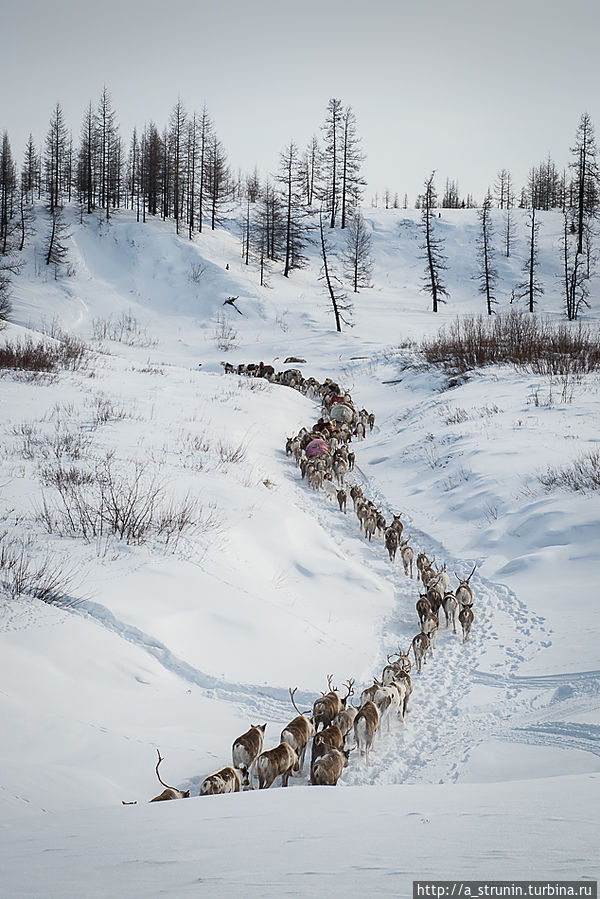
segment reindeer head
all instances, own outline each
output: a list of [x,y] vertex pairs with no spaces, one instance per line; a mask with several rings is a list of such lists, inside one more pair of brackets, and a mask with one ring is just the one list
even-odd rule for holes
[[351,678],[346,682],[342,685],[347,688],[347,694],[341,700],[341,705],[345,708],[348,700],[354,693],[353,687],[356,679]]
[[455,571],[454,573],[455,575],[459,581],[461,586],[469,586],[469,582],[476,569],[477,565],[475,565],[467,578],[463,580]]

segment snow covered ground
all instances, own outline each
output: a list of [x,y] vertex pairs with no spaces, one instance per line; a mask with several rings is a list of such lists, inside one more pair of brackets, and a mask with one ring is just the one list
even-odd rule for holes
[[[32,379],[7,371],[1,375],[0,532],[22,542],[29,557],[72,573],[70,608],[2,594],[0,606],[0,805],[2,896],[305,896],[324,885],[334,895],[409,895],[413,878],[589,879],[598,877],[600,629],[594,614],[600,535],[598,495],[544,489],[537,475],[599,446],[598,374],[567,385],[505,366],[472,373],[460,384],[419,362],[411,343],[459,315],[481,311],[475,276],[476,212],[443,212],[450,300],[435,317],[420,289],[418,214],[409,210],[363,210],[373,234],[374,285],[355,296],[355,328],[335,333],[312,250],[310,267],[285,279],[275,269],[261,290],[256,267],[242,265],[235,228],[179,239],[168,222],[137,223],[129,214],[71,221],[71,276],[56,280],[40,261],[45,214],[39,209],[37,236],[15,290],[13,320],[0,340],[61,330],[86,340],[95,352],[86,368]],[[303,374],[339,379],[360,406],[376,412],[375,431],[356,444],[356,480],[387,514],[400,511],[413,546],[465,577],[474,567],[475,624],[468,644],[441,626],[435,657],[416,675],[406,724],[379,738],[369,767],[353,756],[336,791],[307,786],[306,772],[283,790],[199,799],[201,780],[230,762],[231,742],[252,723],[267,722],[266,746],[277,744],[282,726],[293,716],[288,687],[307,709],[333,674],[336,685],[351,677],[365,687],[399,644],[405,649],[417,630],[418,584],[389,562],[381,539],[366,543],[350,510],[346,516],[308,488],[284,450],[285,438],[320,415],[316,402],[287,388],[222,373],[220,361],[283,363],[289,355],[304,358]],[[140,547],[103,536],[72,539],[44,526],[44,508],[58,516],[58,495],[51,482],[58,465],[131,479],[134,471],[164,506],[194,502],[198,527],[169,544],[156,532]],[[546,290],[538,311],[560,318],[560,217],[548,212],[542,221],[540,267]],[[525,251],[524,217],[513,257],[500,260],[499,310],[506,309]],[[157,747],[164,758],[162,778],[192,793],[189,801],[146,805],[161,790],[154,774]],[[243,315],[222,303],[234,295]],[[589,319],[598,322],[597,289]]]

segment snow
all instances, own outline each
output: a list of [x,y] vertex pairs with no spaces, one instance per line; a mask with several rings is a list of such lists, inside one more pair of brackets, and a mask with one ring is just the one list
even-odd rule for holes
[[[40,264],[45,212],[39,208],[36,237],[16,286],[14,319],[0,340],[59,328],[87,340],[96,353],[87,368],[34,379],[6,371],[1,374],[0,531],[23,540],[35,560],[51,558],[73,573],[73,605],[61,608],[0,593],[0,823],[3,894],[10,897],[307,895],[324,887],[334,895],[408,895],[413,878],[597,878],[600,675],[597,650],[600,632],[593,610],[600,541],[600,506],[596,495],[543,489],[537,474],[598,446],[598,375],[587,375],[564,392],[559,382],[504,366],[471,373],[460,384],[421,364],[411,344],[456,316],[483,310],[475,274],[476,211],[445,211],[439,223],[447,242],[449,301],[435,317],[420,289],[418,214],[409,210],[362,210],[373,235],[374,286],[355,295],[355,328],[336,334],[320,282],[315,248],[308,268],[285,279],[275,267],[262,290],[257,269],[242,264],[235,226],[194,237],[175,236],[171,222],[140,223],[123,211],[109,222],[70,213],[72,276],[56,279]],[[309,489],[285,451],[285,439],[318,418],[318,404],[288,388],[223,373],[219,361],[283,363],[291,355],[304,358],[303,375],[336,379],[377,416],[374,432],[354,444],[358,466],[353,478],[388,516],[399,511],[412,544],[465,578],[474,566],[475,624],[468,644],[441,625],[437,651],[414,682],[407,723],[379,736],[369,767],[353,756],[336,790],[308,787],[306,770],[285,790],[198,798],[202,779],[230,762],[231,742],[250,725],[267,722],[266,747],[276,746],[282,726],[294,715],[287,689],[297,687],[296,701],[307,710],[332,675],[337,686],[352,676],[357,697],[399,645],[406,648],[417,629],[418,584],[389,562],[380,538],[366,543],[354,518]],[[43,498],[53,501],[42,471],[58,461],[88,468],[110,456],[119,474],[141,466],[169,500],[195,497],[201,526],[168,548],[157,534],[140,547],[103,536],[86,541],[47,532],[39,518]],[[560,320],[560,215],[541,216],[542,314]],[[520,279],[526,219],[522,214],[514,255],[501,261],[500,310],[508,308],[511,287]],[[162,778],[192,794],[184,802],[146,804],[161,791],[154,772],[157,747],[164,758]],[[117,325],[124,315],[133,325],[127,342],[96,338],[102,322]],[[220,313],[236,333],[228,351],[216,345]],[[79,458],[61,449],[60,434],[76,435]],[[222,303],[235,295],[243,316]]]

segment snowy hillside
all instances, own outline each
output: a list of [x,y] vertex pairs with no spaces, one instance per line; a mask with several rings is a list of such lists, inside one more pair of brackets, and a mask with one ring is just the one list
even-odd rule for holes
[[[274,266],[263,289],[256,264],[243,265],[236,225],[188,240],[160,220],[141,224],[126,212],[107,222],[70,213],[69,274],[56,280],[42,258],[44,211],[37,210],[37,236],[14,288],[14,314],[0,342],[76,337],[91,348],[84,365],[41,375],[1,369],[0,552],[57,573],[68,599],[54,606],[9,589],[9,565],[0,597],[0,823],[3,888],[6,897],[309,895],[318,883],[335,896],[410,895],[412,880],[427,877],[597,879],[597,806],[600,764],[600,628],[593,610],[600,541],[599,493],[545,487],[539,478],[599,447],[599,373],[563,379],[502,365],[476,370],[458,378],[423,363],[416,344],[456,318],[485,310],[476,279],[477,211],[445,211],[438,225],[446,241],[448,302],[436,316],[422,288],[417,211],[364,209],[373,242],[373,286],[354,295],[354,327],[337,334],[319,275],[318,247],[311,248],[309,266],[285,279]],[[252,724],[267,722],[265,746],[271,748],[294,713],[287,689],[306,710],[328,685],[355,678],[355,702],[399,645],[405,650],[420,627],[415,609],[420,585],[389,559],[380,536],[366,542],[349,503],[347,515],[307,486],[285,449],[285,439],[319,419],[319,402],[285,386],[223,373],[222,363],[267,362],[282,371],[287,357],[301,357],[304,377],[334,378],[376,417],[375,430],[353,444],[357,468],[349,477],[387,516],[400,512],[410,544],[446,566],[454,586],[473,569],[474,626],[467,644],[442,623],[434,656],[414,679],[407,721],[378,736],[369,767],[354,751],[336,791],[308,786],[307,768],[283,790],[199,798],[203,778],[231,763],[231,742]],[[112,488],[154,498],[144,535],[121,540],[67,515],[61,495],[103,502]],[[545,213],[540,234],[541,315],[562,321],[558,214]],[[525,254],[525,213],[511,259],[499,256],[498,311],[507,311]],[[163,756],[162,777],[192,795],[188,801],[146,805],[161,790],[154,771],[157,747]],[[600,292],[596,285],[587,319],[597,326]]]

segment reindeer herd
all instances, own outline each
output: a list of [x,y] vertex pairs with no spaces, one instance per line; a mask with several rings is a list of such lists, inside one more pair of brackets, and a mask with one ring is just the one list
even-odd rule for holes
[[[286,453],[293,458],[310,490],[320,490],[346,514],[350,499],[361,531],[369,542],[381,538],[392,564],[399,550],[405,574],[408,578],[419,577],[423,587],[416,604],[420,627],[406,653],[400,648],[390,655],[380,677],[362,691],[359,706],[353,705],[354,680],[350,679],[344,684],[345,694],[332,685],[333,675],[328,675],[328,690],[315,700],[312,710],[301,711],[295,703],[297,688],[289,690],[291,702],[297,714],[281,731],[279,745],[264,751],[265,724],[254,725],[232,743],[232,765],[206,778],[200,786],[200,795],[211,795],[256,788],[268,789],[279,776],[285,788],[292,776],[303,772],[306,754],[311,745],[310,784],[336,786],[353,750],[368,764],[376,735],[386,729],[389,733],[393,719],[404,723],[412,688],[410,648],[418,674],[433,654],[440,622],[440,610],[444,613],[446,627],[457,633],[456,618],[461,626],[463,643],[468,640],[473,622],[473,595],[470,583],[475,567],[465,579],[454,573],[460,584],[453,592],[445,564],[436,568],[424,553],[415,551],[403,537],[404,527],[399,515],[393,514],[389,522],[375,503],[365,497],[361,486],[351,483],[356,454],[349,448],[353,438],[364,439],[375,423],[375,416],[364,409],[356,410],[350,395],[329,378],[322,383],[313,378],[304,378],[298,368],[278,372],[262,363],[234,367],[223,362],[225,372],[265,378],[270,381],[292,387],[321,402],[321,417],[310,429],[304,428],[286,441]],[[169,787],[159,778],[158,767],[162,760],[160,754],[155,773],[166,790],[152,801],[186,797],[190,793]]]

